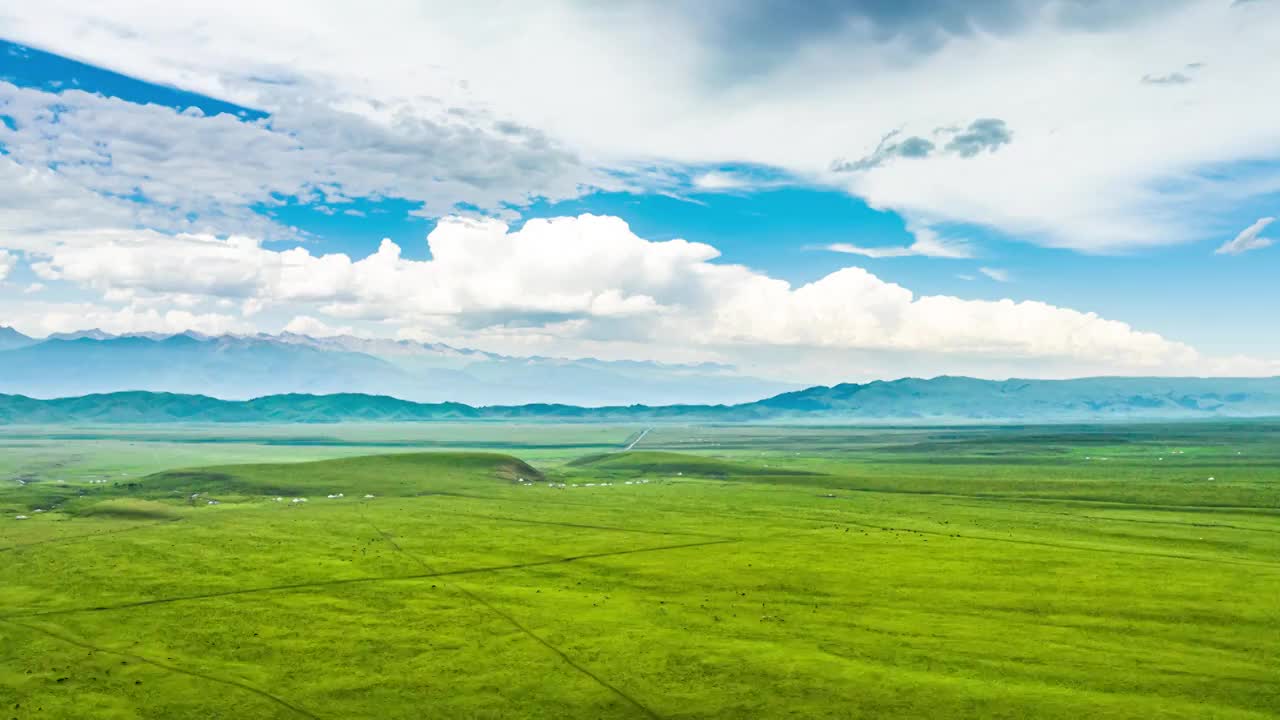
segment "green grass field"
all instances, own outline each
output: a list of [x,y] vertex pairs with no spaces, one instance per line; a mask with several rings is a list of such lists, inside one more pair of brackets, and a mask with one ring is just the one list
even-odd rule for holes
[[540,425],[370,425],[0,429],[0,718],[1280,718],[1280,422],[1210,424],[982,428],[656,427],[625,453],[644,428]]

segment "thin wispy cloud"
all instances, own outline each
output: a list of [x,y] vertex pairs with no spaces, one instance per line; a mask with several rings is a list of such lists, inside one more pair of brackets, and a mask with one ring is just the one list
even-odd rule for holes
[[862,246],[846,243],[837,243],[826,245],[824,249],[834,252],[861,256],[876,259],[907,257],[915,256],[939,258],[958,259],[971,258],[972,254],[968,246],[959,242],[918,241],[906,246]]
[[1274,240],[1260,236],[1262,232],[1275,221],[1275,217],[1263,217],[1239,233],[1236,237],[1216,249],[1215,254],[1226,255],[1237,255],[1268,247],[1274,244]]

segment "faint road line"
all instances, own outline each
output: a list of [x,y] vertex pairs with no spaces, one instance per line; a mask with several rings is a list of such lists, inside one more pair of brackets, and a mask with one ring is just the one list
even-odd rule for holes
[[[661,716],[632,696],[572,659],[569,655],[521,623],[514,617],[462,585],[454,583],[454,587],[474,602],[481,605],[504,620],[525,635],[556,655],[565,663],[631,705],[647,717],[656,720],[661,720]],[[435,572],[434,568],[415,554],[407,551],[395,541],[393,534],[384,531],[365,516],[366,522],[389,544],[396,550],[430,572]]]
[[7,552],[35,546],[65,543],[105,536],[120,534],[160,526],[175,522],[181,522],[181,519],[160,521],[111,530],[106,530],[94,533],[64,536],[0,547],[0,552]]
[[282,698],[259,688],[232,679],[224,678],[178,667],[138,655],[92,644],[48,629],[0,618],[0,622],[41,634],[84,649],[125,658],[162,669],[167,671],[237,688],[250,692],[311,720],[321,720],[317,715]]
[[642,441],[647,434],[654,428],[648,427],[643,430],[638,437],[625,447],[621,452],[626,452],[632,450],[638,443]]
[[49,610],[0,616],[0,621],[17,618],[44,617],[79,613],[108,611],[175,603],[270,592],[284,592],[296,590],[397,581],[403,581],[516,570],[601,558],[741,542],[736,539],[719,539],[700,542],[596,553],[515,564],[451,570],[396,576],[382,576],[327,580],[281,585],[229,590],[202,594],[150,599],[110,605]]

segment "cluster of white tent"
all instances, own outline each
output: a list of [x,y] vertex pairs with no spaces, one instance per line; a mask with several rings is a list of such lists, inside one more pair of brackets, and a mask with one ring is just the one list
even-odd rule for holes
[[[1102,457],[1085,456],[1085,461],[1094,460],[1107,460],[1110,458]],[[1181,455],[1185,454],[1185,451],[1178,449],[1169,451],[1171,455]],[[1158,456],[1156,461],[1164,461],[1166,457],[1162,456]],[[1213,476],[1209,476],[1206,481],[1214,481],[1217,479]],[[1241,455],[1241,451],[1237,451],[1235,455]]]
[[[572,483],[563,483],[549,482],[544,486],[552,488],[603,487],[614,486],[613,482],[589,483],[584,483],[580,484]],[[533,487],[538,484],[534,481],[519,477],[516,483],[526,487]],[[648,479],[634,480],[621,483],[627,485],[635,485],[649,483]]]
[[[613,482],[589,483],[581,483],[583,484],[550,482],[545,484],[545,487],[554,488],[602,487],[614,486]],[[527,487],[533,487],[537,486],[537,482],[520,477],[516,481],[519,485]],[[643,480],[627,481],[621,484],[630,485],[635,485],[649,483],[648,479],[641,479]]]
[[[615,484],[611,482],[603,482],[601,483],[568,484],[562,483],[556,484],[552,482],[551,487],[569,488],[588,487],[609,487]],[[628,485],[635,485],[646,484],[650,481],[647,479],[640,479],[642,480],[625,481],[621,484]]]
[[[304,503],[308,502],[308,499],[303,497],[288,498],[288,502],[295,504]],[[338,493],[333,493],[326,496],[327,499],[340,499],[345,498],[345,494],[340,492]],[[274,497],[273,502],[282,503],[286,501],[286,498],[282,497]],[[373,499],[376,497],[371,494],[365,494],[363,499]]]

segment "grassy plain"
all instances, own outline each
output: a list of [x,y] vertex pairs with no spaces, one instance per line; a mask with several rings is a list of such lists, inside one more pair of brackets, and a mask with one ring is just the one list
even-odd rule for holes
[[620,453],[644,428],[540,425],[244,426],[104,428],[9,428],[0,430],[0,718],[109,718],[518,718],[906,718],[1280,718],[1280,423],[1247,423],[1005,428],[655,427],[630,452]]

